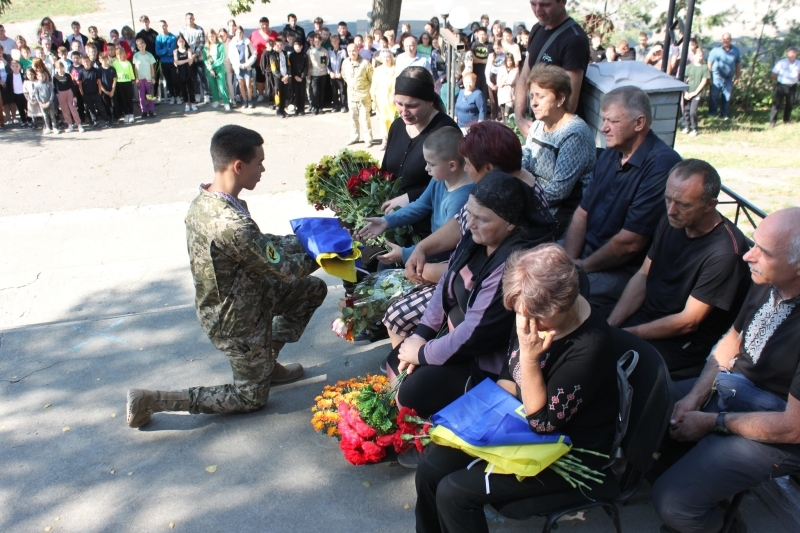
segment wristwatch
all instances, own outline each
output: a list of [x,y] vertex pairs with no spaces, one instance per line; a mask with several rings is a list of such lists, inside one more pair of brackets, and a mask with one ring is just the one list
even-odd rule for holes
[[714,430],[715,433],[723,435],[728,435],[732,433],[725,427],[724,420],[725,416],[728,412],[721,412],[717,415]]

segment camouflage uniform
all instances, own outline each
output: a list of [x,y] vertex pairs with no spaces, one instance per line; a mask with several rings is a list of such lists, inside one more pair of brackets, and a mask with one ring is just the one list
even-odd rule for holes
[[271,376],[279,350],[287,342],[297,342],[315,310],[321,305],[327,293],[327,286],[320,278],[308,276],[319,267],[306,253],[294,236],[276,236],[262,233],[247,212],[246,203],[229,196],[207,192],[203,186],[198,197],[191,204],[185,220],[188,250],[196,293],[196,312],[201,325],[214,345],[228,357],[233,371],[233,384],[189,389],[191,413],[211,413],[249,411],[263,407],[268,399]]

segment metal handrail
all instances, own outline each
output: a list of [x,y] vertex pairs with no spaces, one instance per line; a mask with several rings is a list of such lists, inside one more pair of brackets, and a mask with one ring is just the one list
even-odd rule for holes
[[768,215],[762,210],[723,184],[720,190],[733,200],[725,201],[719,200],[718,205],[736,205],[736,209],[733,222],[738,225],[740,214],[745,216],[753,229],[757,228],[757,224],[753,217],[753,214],[762,221]]

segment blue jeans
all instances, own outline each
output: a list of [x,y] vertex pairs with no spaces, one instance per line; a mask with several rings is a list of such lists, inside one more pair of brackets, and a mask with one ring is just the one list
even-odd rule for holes
[[720,372],[717,377],[715,386],[718,398],[717,405],[719,412],[780,412],[785,411],[788,402],[768,391],[760,389],[741,374],[734,373]]
[[727,118],[729,106],[732,99],[733,83],[732,78],[727,78],[717,77],[712,82],[710,90],[709,107],[709,112],[711,116],[716,116],[719,108],[719,113],[722,118]]
[[205,62],[197,60],[191,65],[193,73],[195,77],[195,91],[202,96],[209,96],[210,92],[206,72]]

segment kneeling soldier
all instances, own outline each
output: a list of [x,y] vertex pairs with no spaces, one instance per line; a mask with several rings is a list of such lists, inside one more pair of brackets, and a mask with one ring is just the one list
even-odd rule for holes
[[186,219],[187,243],[196,294],[196,310],[199,321],[212,342],[231,362],[234,383],[210,387],[195,387],[180,391],[156,391],[130,388],[127,397],[127,422],[130,427],[140,427],[150,422],[151,413],[165,411],[188,411],[192,413],[217,413],[253,411],[267,404],[270,383],[285,383],[299,378],[304,373],[300,363],[281,365],[276,360],[285,343],[298,341],[308,322],[327,294],[325,281],[309,275],[318,267],[293,236],[276,236],[262,233],[250,215],[246,203],[237,196],[242,189],[253,190],[264,172],[263,138],[257,132],[235,125],[228,125],[219,129],[211,140],[211,153],[215,174],[213,183],[201,186],[200,195],[191,203]]

